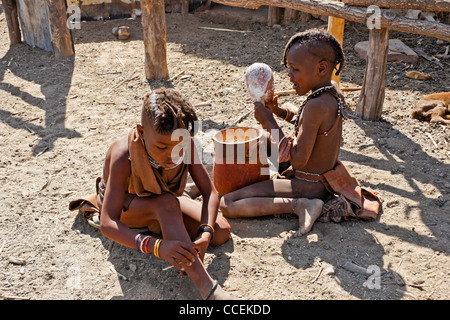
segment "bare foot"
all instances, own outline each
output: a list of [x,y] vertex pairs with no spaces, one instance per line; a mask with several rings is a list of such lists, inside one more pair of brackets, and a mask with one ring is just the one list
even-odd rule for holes
[[237,299],[224,291],[220,285],[218,285],[217,281],[215,281],[212,289],[211,290],[211,291],[205,299],[208,300],[235,300]]
[[297,202],[294,213],[298,215],[299,219],[299,230],[292,237],[300,237],[307,233],[311,230],[314,223],[320,216],[322,212],[322,208],[324,203],[321,199],[310,199],[302,198],[297,200]]

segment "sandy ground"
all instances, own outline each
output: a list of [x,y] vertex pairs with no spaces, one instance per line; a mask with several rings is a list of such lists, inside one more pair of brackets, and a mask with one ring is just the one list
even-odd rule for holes
[[[253,106],[244,86],[244,71],[253,62],[265,62],[274,68],[276,90],[291,89],[288,76],[280,64],[285,43],[294,32],[325,25],[323,21],[317,20],[285,26],[268,27],[261,23],[213,18],[208,13],[183,16],[176,14],[167,14],[168,63],[171,75],[185,73],[172,82],[146,81],[143,71],[144,55],[140,20],[83,21],[81,29],[74,31],[76,57],[56,60],[50,53],[21,44],[10,47],[4,13],[0,13],[0,174],[2,210],[0,216],[0,298],[105,300],[110,299],[200,299],[189,278],[181,276],[166,262],[114,243],[86,223],[79,213],[68,211],[68,201],[95,191],[94,180],[100,173],[105,152],[113,141],[126,133],[139,115],[144,94],[151,89],[163,85],[173,86],[187,96],[193,105],[208,102],[212,105],[197,107],[197,113],[203,121],[203,132],[198,133],[206,153],[212,151],[211,138],[206,131],[232,125]],[[360,92],[344,93],[351,107],[345,126],[341,159],[365,185],[377,191],[384,199],[382,213],[376,222],[316,223],[310,233],[301,238],[290,238],[299,225],[294,216],[230,220],[233,235],[225,245],[210,248],[205,259],[208,271],[229,292],[242,299],[290,300],[381,299],[431,299],[442,300],[450,298],[449,285],[450,126],[416,121],[409,116],[410,108],[423,96],[431,92],[450,91],[449,60],[441,59],[442,67],[421,58],[420,64],[390,63],[387,70],[387,90],[382,122],[364,122],[353,114]],[[356,43],[368,39],[367,29],[361,24],[347,24],[344,44],[347,61],[342,77],[342,86],[358,86],[362,84],[365,62],[356,57],[353,48]],[[430,55],[443,54],[447,44],[423,36],[391,32],[391,38],[399,38],[412,48],[419,47]],[[112,27],[129,24],[133,34],[128,41],[119,41],[111,33]],[[404,74],[412,69],[432,74],[434,80],[422,81],[407,79]],[[342,267],[347,261],[369,269],[372,276],[353,273]],[[258,126],[251,113],[236,124],[243,126]],[[279,101],[300,104],[302,97],[286,96]],[[227,32],[199,27],[233,29],[247,32]]]

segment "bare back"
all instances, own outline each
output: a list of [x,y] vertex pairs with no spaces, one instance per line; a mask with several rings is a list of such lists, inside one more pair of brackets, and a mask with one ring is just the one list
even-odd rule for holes
[[314,105],[306,103],[304,113],[309,108],[320,106],[320,110],[316,112],[320,114],[318,129],[314,132],[308,134],[308,138],[305,138],[306,135],[302,135],[302,130],[303,112],[300,118],[300,125],[298,145],[299,149],[302,149],[302,142],[308,139],[305,145],[309,144],[313,144],[307,162],[300,166],[294,162],[293,165],[296,170],[300,170],[305,172],[321,174],[334,168],[339,156],[341,141],[342,143],[342,119],[338,114],[338,104],[336,98],[329,93],[325,93],[314,99]]

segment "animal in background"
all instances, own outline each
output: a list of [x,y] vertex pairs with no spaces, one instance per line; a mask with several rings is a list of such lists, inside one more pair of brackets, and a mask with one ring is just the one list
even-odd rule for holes
[[433,123],[437,123],[450,124],[450,92],[444,92],[440,93],[435,93],[422,97],[412,110],[411,115],[413,118],[424,121],[428,121]]

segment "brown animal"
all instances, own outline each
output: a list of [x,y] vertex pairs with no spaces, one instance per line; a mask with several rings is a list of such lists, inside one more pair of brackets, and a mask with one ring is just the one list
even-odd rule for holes
[[439,123],[450,124],[450,92],[444,92],[440,93],[436,93],[428,95],[420,99],[419,101],[413,109],[411,113],[412,117],[419,120],[428,121],[434,123]]

